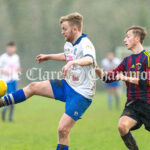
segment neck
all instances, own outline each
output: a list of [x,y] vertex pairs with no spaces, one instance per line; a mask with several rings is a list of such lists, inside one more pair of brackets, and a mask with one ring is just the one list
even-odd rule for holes
[[12,56],[14,54],[6,53],[10,56]]
[[138,54],[143,51],[143,46],[141,44],[137,44],[132,50],[133,55],[134,54]]
[[79,32],[74,36],[72,43],[73,45],[75,43],[82,34],[83,33]]

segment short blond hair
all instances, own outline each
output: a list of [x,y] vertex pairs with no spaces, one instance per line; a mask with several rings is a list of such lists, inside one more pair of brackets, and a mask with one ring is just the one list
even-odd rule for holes
[[126,33],[131,30],[132,30],[134,35],[136,36],[140,36],[140,43],[143,44],[144,40],[145,37],[147,33],[146,34],[146,29],[144,27],[138,26],[133,26],[129,28],[128,28],[126,32]]
[[72,13],[65,16],[62,16],[60,19],[60,24],[61,24],[66,21],[68,21],[71,26],[77,26],[78,30],[81,31],[82,30],[82,26],[83,16],[80,14],[76,12],[74,13]]

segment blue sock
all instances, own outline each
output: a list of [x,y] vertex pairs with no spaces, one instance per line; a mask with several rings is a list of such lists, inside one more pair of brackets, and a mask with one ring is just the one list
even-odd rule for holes
[[58,144],[56,150],[68,150],[70,148],[68,146],[60,144]]
[[24,101],[25,99],[26,101],[26,97],[24,93],[23,89],[19,89],[21,90],[18,90],[3,97],[3,98],[6,103],[6,105],[16,104]]

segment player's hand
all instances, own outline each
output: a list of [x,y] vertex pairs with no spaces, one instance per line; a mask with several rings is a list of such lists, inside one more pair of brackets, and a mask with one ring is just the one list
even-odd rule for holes
[[64,75],[65,78],[66,76],[67,72],[69,68],[73,65],[73,61],[69,61],[66,65],[62,67],[62,72]]
[[102,69],[101,69],[97,66],[96,65],[95,71],[97,75],[101,78],[103,78],[105,74]]
[[12,74],[8,71],[4,70],[0,70],[0,74],[3,74],[8,76]]
[[46,54],[41,54],[37,56],[36,56],[35,60],[39,62],[37,63],[40,63],[44,61],[48,60],[48,58]]
[[17,67],[16,72],[21,73],[22,72],[22,68],[18,68]]
[[126,75],[125,77],[122,73],[118,73],[120,74],[117,74],[115,78],[116,80],[120,80],[125,81],[126,77]]

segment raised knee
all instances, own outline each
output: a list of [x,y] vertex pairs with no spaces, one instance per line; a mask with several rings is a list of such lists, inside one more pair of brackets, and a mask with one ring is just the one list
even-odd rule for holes
[[37,84],[37,82],[33,82],[29,84],[28,87],[31,93],[34,94],[35,94],[37,87],[38,82]]
[[67,128],[63,127],[59,127],[58,130],[59,137],[62,138],[68,136],[69,132]]
[[128,128],[127,124],[123,123],[119,123],[118,128],[119,131],[122,136],[127,134],[129,132],[129,128]]

